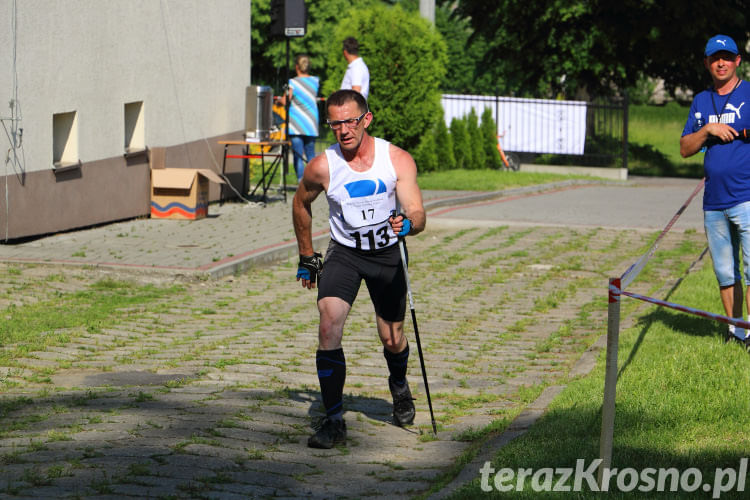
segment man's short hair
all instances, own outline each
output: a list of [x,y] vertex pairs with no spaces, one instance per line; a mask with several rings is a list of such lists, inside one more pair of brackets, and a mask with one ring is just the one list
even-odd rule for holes
[[326,113],[328,113],[329,108],[332,106],[342,106],[349,102],[356,102],[360,113],[364,113],[368,111],[368,106],[367,101],[362,94],[357,91],[350,89],[340,89],[330,95],[326,101]]
[[310,59],[308,55],[304,54],[300,54],[296,56],[295,61],[296,67],[297,65],[302,73],[308,73],[310,66]]
[[347,52],[352,55],[359,55],[359,44],[356,38],[352,37],[347,37],[343,42],[343,49]]

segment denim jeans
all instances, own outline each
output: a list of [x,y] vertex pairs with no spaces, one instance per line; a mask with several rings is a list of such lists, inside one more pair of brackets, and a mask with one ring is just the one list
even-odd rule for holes
[[715,273],[720,287],[733,285],[737,281],[741,281],[739,261],[739,251],[742,247],[743,265],[746,283],[750,281],[750,202],[744,202],[724,210],[704,211],[704,226]]
[[302,178],[306,162],[308,162],[314,158],[315,154],[315,136],[290,135],[290,139],[292,144],[293,155],[294,161],[294,165],[298,181]]

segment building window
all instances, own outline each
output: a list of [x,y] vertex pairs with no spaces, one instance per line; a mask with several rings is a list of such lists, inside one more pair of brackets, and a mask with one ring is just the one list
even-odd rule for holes
[[126,103],[124,106],[124,127],[125,133],[124,142],[125,152],[126,156],[134,154],[141,153],[146,151],[145,136],[145,127],[144,108],[142,100],[136,102]]
[[77,111],[71,112],[53,114],[53,165],[55,169],[68,168],[80,165],[79,151],[78,146],[78,126]]

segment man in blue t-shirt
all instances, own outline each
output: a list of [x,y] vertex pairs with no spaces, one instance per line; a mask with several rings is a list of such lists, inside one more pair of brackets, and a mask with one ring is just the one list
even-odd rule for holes
[[[739,270],[739,252],[741,247],[746,281],[750,280],[750,144],[741,132],[750,128],[750,83],[740,79],[736,73],[741,60],[736,43],[730,36],[717,35],[708,40],[705,50],[704,64],[713,81],[713,87],[701,92],[694,98],[680,141],[680,154],[688,158],[706,147],[704,160],[705,184],[703,203],[705,230],[723,305],[726,315],[741,319],[743,315],[742,279]],[[750,337],[746,337],[744,330],[730,325],[728,339],[733,335],[750,344]],[[705,125],[696,130],[698,118],[705,120]],[[750,303],[748,295],[745,301]]]

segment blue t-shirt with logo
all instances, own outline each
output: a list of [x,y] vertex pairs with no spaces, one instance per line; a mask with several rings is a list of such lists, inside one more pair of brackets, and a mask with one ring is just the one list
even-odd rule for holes
[[[703,200],[703,210],[723,210],[744,202],[750,201],[750,142],[735,140],[729,143],[724,143],[708,140],[704,160],[704,170],[706,179]],[[712,89],[701,92],[694,98],[682,136],[692,133],[695,122],[695,113],[700,112],[706,123],[725,123],[739,132],[743,129],[750,129],[750,83],[742,80],[730,95],[719,95]]]

